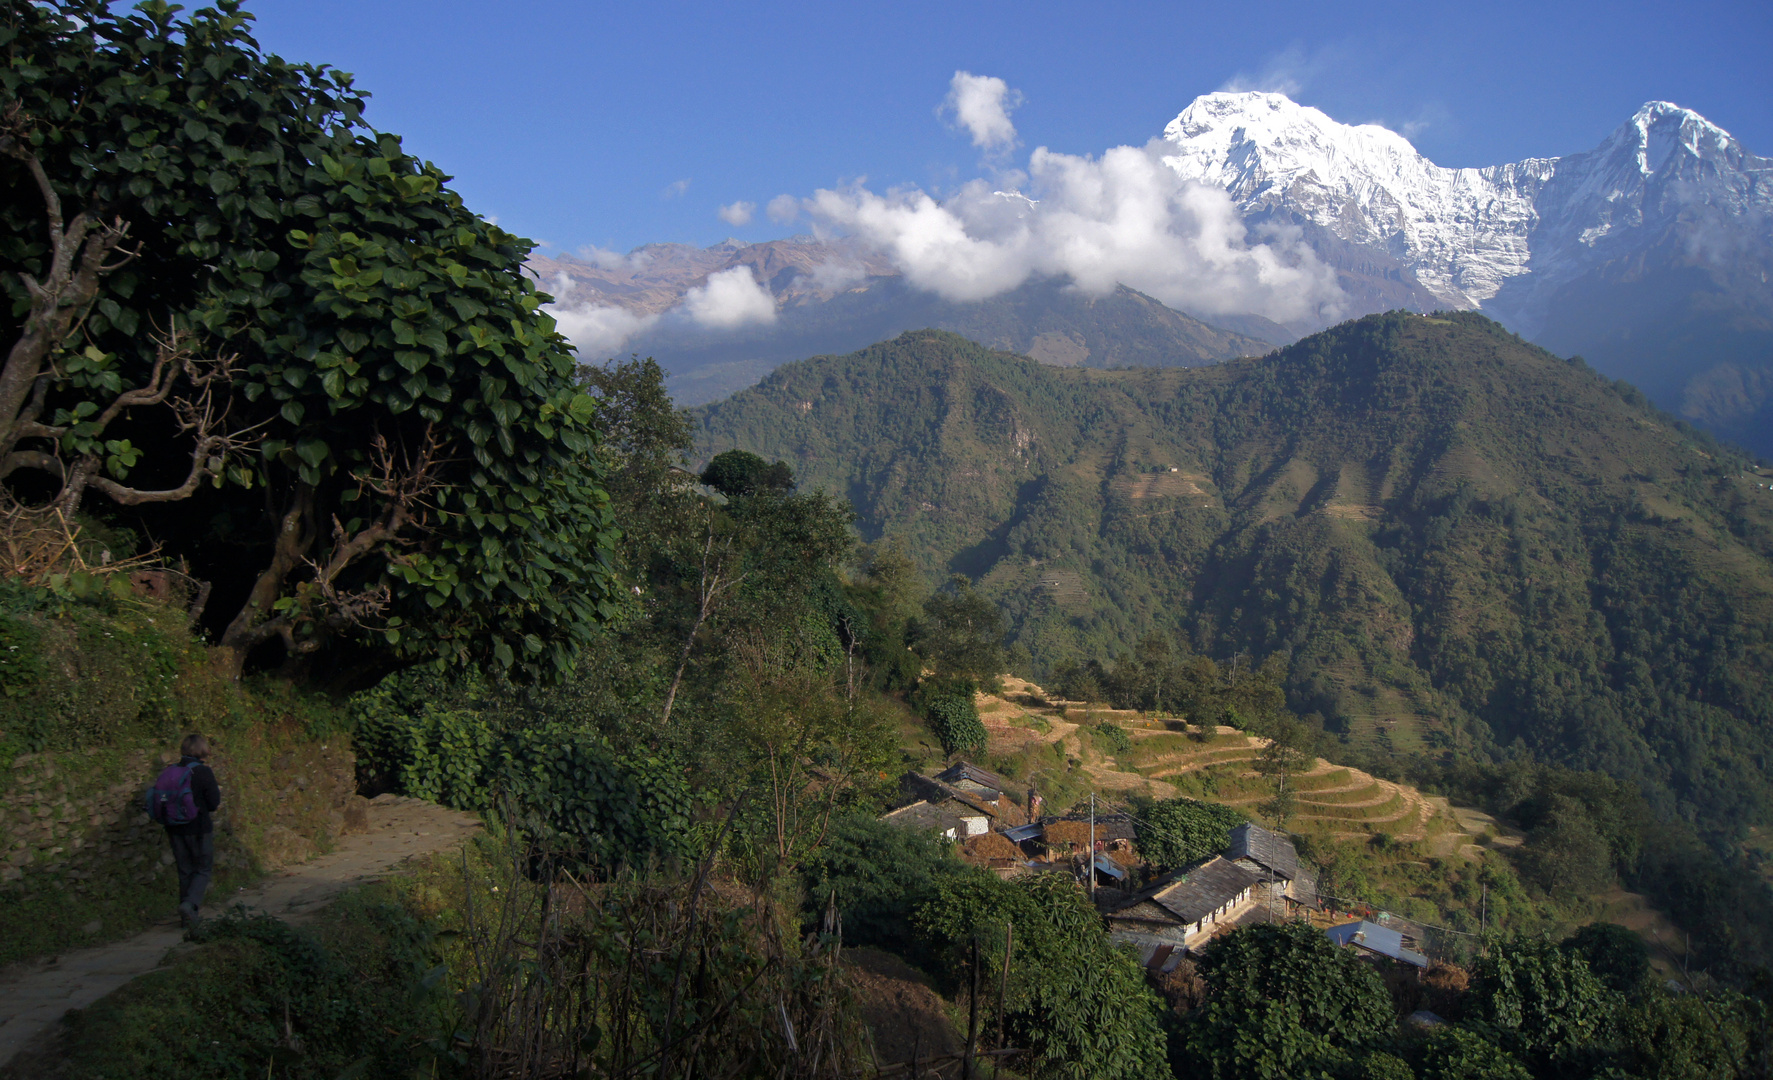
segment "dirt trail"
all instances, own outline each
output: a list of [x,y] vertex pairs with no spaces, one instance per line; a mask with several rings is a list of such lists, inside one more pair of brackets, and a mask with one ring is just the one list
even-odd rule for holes
[[[279,872],[230,896],[211,892],[205,910],[211,917],[237,905],[301,924],[350,887],[375,879],[410,857],[452,848],[480,830],[476,817],[413,799],[386,794],[369,802],[367,831],[341,838],[333,852]],[[6,1065],[23,1046],[71,1009],[85,1008],[130,981],[159,967],[184,938],[175,918],[133,938],[0,969],[0,1066]]]

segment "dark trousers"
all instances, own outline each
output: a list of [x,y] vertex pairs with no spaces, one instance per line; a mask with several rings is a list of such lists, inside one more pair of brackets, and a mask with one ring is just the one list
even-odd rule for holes
[[168,833],[179,880],[180,904],[189,903],[193,909],[200,908],[212,877],[214,857],[214,833],[190,836]]

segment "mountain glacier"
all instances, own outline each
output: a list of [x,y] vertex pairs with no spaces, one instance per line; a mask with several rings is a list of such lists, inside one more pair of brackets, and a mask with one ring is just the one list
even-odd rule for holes
[[1596,149],[1559,158],[1537,158],[1482,168],[1446,168],[1429,161],[1402,136],[1378,125],[1346,125],[1278,93],[1204,94],[1167,125],[1162,137],[1161,159],[1183,178],[1225,189],[1251,225],[1290,225],[1393,260],[1440,306],[1484,309],[1532,337],[1546,327],[1549,306],[1560,288],[1623,256],[1653,246],[1672,229],[1683,232],[1682,254],[1697,259],[1728,254],[1707,248],[1768,247],[1773,195],[1773,161],[1750,154],[1728,133],[1691,111],[1666,102],[1648,102]]

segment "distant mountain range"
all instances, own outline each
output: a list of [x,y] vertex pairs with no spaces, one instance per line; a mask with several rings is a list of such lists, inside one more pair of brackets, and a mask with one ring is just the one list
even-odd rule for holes
[[1671,423],[1637,391],[1533,346],[1475,312],[1438,317],[1391,314],[1346,323],[1263,357],[1189,369],[1097,371],[1041,365],[940,332],[913,332],[858,352],[783,365],[753,388],[697,411],[700,455],[737,447],[790,462],[802,482],[849,498],[867,540],[897,539],[932,580],[961,571],[1001,606],[1037,677],[1068,660],[1111,659],[1156,632],[1214,656],[1285,657],[1292,703],[1376,759],[1427,748],[1503,756],[1514,748],[1643,783],[1663,813],[1692,815],[1721,832],[1773,815],[1773,790],[1764,771],[1773,736],[1773,469],[1756,473],[1735,453]]
[[1299,226],[1321,258],[1335,266],[1355,310],[1477,308],[1560,354],[1581,354],[1601,371],[1633,381],[1669,410],[1773,457],[1773,160],[1751,154],[1726,132],[1689,110],[1664,102],[1648,102],[1593,151],[1476,169],[1445,169],[1427,160],[1403,137],[1379,126],[1347,126],[1278,94],[1218,93],[1197,99],[1164,130],[1164,160],[1184,178],[1226,189],[1250,225]]
[[[1402,136],[1381,127],[1345,125],[1277,93],[1215,93],[1191,103],[1149,148],[1182,180],[1225,189],[1255,236],[1273,228],[1297,229],[1318,259],[1334,268],[1347,315],[1394,309],[1478,309],[1558,353],[1583,355],[1599,371],[1637,384],[1664,408],[1773,458],[1773,161],[1749,153],[1727,133],[1690,111],[1664,102],[1649,102],[1593,151],[1482,168],[1444,169],[1425,158]],[[650,245],[600,263],[563,256],[534,259],[536,272],[571,303],[611,306],[647,318],[623,347],[657,356],[671,373],[673,390],[686,404],[711,400],[755,381],[779,363],[817,353],[843,352],[916,326],[947,329],[1050,362],[1099,367],[1126,365],[1185,366],[1267,351],[1319,326],[1277,324],[1253,315],[1195,318],[1125,288],[1097,301],[1047,280],[977,304],[950,303],[906,286],[890,259],[850,242],[800,238],[760,244]],[[746,266],[777,303],[777,320],[736,330],[710,329],[668,314],[687,292],[735,266]]]

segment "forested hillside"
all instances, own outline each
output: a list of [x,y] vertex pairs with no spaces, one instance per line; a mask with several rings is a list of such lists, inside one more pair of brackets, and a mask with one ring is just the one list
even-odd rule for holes
[[1480,316],[1387,314],[1344,324],[1268,356],[1193,370],[1058,370],[938,332],[913,332],[854,354],[800,362],[699,415],[704,453],[738,447],[789,460],[808,487],[821,484],[854,502],[866,538],[898,537],[927,574],[966,573],[1005,608],[1035,674],[1150,647],[1286,659],[1291,704],[1345,738],[1353,755],[1447,751],[1483,760],[1521,751],[1642,782],[1660,814],[1680,814],[1727,834],[1766,817],[1773,664],[1773,494],[1743,456],[1669,420],[1633,389],[1532,346]]

